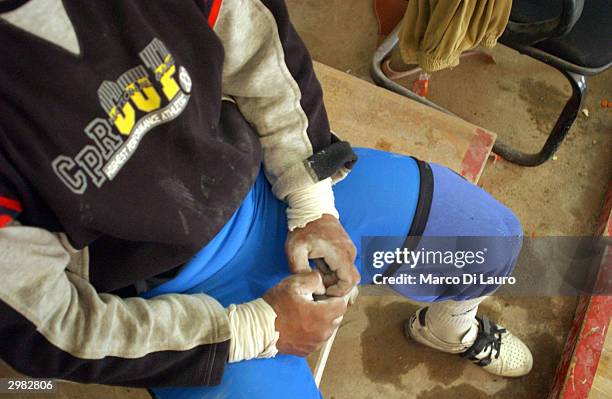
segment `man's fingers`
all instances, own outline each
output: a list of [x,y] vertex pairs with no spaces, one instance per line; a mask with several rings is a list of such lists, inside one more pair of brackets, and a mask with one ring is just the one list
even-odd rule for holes
[[314,302],[313,305],[318,307],[318,310],[326,320],[335,320],[344,315],[346,311],[347,307],[347,302],[342,298],[334,297],[323,300]]
[[335,253],[329,253],[325,255],[324,259],[330,269],[335,272],[339,279],[342,280],[352,282],[356,285],[360,279],[360,275],[354,264],[354,259],[347,253],[341,256]]
[[336,284],[338,281],[339,280],[335,273],[331,273],[333,274],[329,274],[323,275],[323,282],[326,288],[327,287],[328,287]]
[[309,271],[311,272],[303,273],[290,277],[293,281],[292,285],[294,289],[296,294],[301,295],[306,295],[311,296],[312,294],[323,295],[325,294],[325,286],[323,283],[322,277],[320,273],[316,271]]
[[353,262],[347,258],[339,259],[335,257],[324,258],[331,269],[334,271],[337,281],[330,284],[325,284],[327,288],[326,294],[332,296],[344,296],[354,287],[359,283],[361,277]]
[[336,297],[343,297],[349,294],[355,286],[355,284],[341,280],[338,280],[337,284],[327,287],[326,295]]
[[288,245],[286,249],[288,264],[290,271],[295,274],[300,273],[304,273],[309,272],[312,270],[309,264],[309,251],[307,245]]

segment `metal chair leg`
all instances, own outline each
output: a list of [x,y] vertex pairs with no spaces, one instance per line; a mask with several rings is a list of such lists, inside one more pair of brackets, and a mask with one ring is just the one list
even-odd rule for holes
[[[527,153],[514,148],[497,139],[492,150],[506,160],[524,166],[537,166],[550,159],[566,136],[578,113],[581,108],[586,95],[587,87],[585,76],[564,69],[556,68],[570,81],[572,88],[572,95],[563,109],[553,129],[541,150],[537,153]],[[383,72],[381,66],[383,62],[389,55],[398,42],[398,33],[400,26],[399,24],[381,44],[375,52],[370,72],[374,82],[378,85],[450,115],[457,116],[440,105],[418,95],[388,78]],[[536,57],[546,63],[546,57]]]
[[587,90],[587,85],[585,76],[564,70],[559,70],[564,74],[571,84],[572,88],[572,96],[567,102],[560,115],[553,129],[541,150],[537,153],[526,153],[511,147],[498,139],[493,146],[493,151],[509,162],[515,163],[524,166],[537,166],[548,160],[557,150],[559,146],[566,136],[582,106]]

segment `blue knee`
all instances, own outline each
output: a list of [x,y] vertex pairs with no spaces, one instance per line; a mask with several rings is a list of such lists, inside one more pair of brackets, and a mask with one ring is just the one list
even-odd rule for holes
[[514,268],[522,247],[523,237],[523,230],[520,222],[514,213],[509,209],[502,205],[499,217],[499,228],[501,232],[500,237],[491,237],[491,241],[498,241],[496,245],[499,249],[499,253],[491,271],[492,275],[499,277],[509,276]]

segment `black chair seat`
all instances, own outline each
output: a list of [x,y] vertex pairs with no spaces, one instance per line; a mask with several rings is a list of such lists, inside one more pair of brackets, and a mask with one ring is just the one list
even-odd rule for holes
[[514,0],[512,6],[510,20],[523,23],[535,22],[554,18],[560,15],[562,11],[562,0]]
[[[532,46],[536,48],[581,67],[593,69],[598,69],[608,66],[612,63],[612,0],[586,0],[581,17],[569,33],[561,37],[547,39]],[[562,5],[561,0],[514,0],[510,20],[517,22],[530,22],[554,18],[560,14]]]

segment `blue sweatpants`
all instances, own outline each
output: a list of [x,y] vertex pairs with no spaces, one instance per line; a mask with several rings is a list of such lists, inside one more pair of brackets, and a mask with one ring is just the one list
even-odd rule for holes
[[[242,206],[215,239],[183,269],[177,277],[147,293],[148,297],[170,292],[205,293],[215,298],[225,306],[234,303],[243,303],[260,297],[270,288],[289,275],[284,249],[284,244],[287,232],[285,211],[286,205],[274,197],[268,183],[262,173]],[[409,157],[371,149],[356,149],[359,160],[347,178],[333,188],[342,224],[356,245],[358,254],[356,265],[361,268],[360,260],[362,237],[369,236],[407,237],[413,226],[413,219],[423,217],[419,204],[419,196],[423,197],[422,176],[417,161]],[[422,236],[482,236],[492,255],[475,271],[498,278],[510,274],[520,250],[521,227],[514,214],[484,191],[447,168],[430,163],[433,189]],[[280,354],[272,359],[258,359],[226,365],[222,383],[214,387],[176,388],[153,389],[153,393],[160,399],[258,399],[283,398],[308,399],[321,397],[305,359],[289,355]],[[393,287],[401,294],[422,301],[472,298],[488,294],[494,288],[469,284],[445,287],[431,295],[423,291],[411,292],[409,287]],[[362,269],[362,283],[370,283],[371,273]],[[503,245],[492,237],[513,237],[511,242]]]

